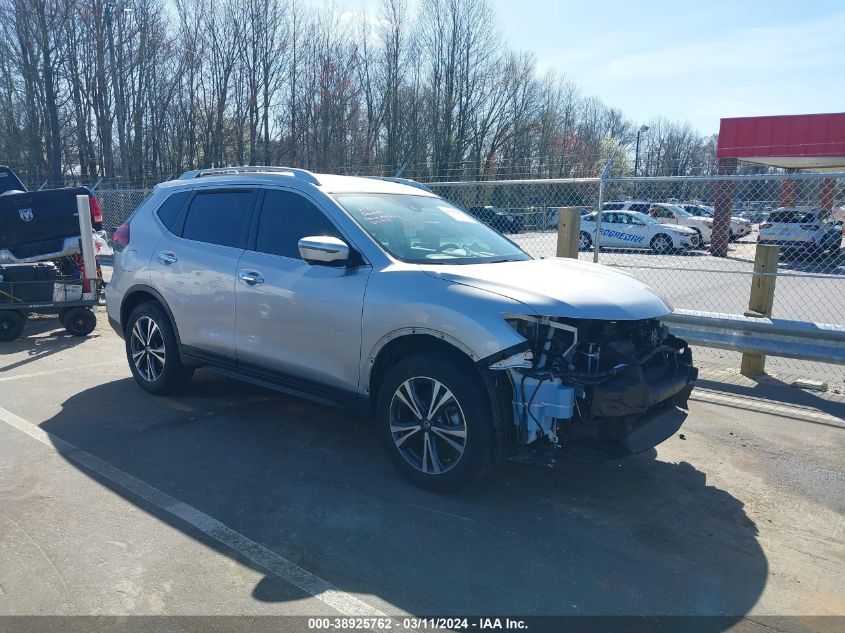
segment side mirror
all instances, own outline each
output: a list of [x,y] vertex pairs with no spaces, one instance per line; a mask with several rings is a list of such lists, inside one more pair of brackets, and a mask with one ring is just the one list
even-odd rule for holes
[[302,238],[298,242],[298,249],[301,257],[307,262],[313,264],[334,264],[345,263],[350,258],[350,248],[346,243],[336,237],[326,236],[311,236]]

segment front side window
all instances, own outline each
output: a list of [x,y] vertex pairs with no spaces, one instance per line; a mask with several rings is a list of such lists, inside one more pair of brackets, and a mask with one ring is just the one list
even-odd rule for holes
[[267,190],[260,215],[256,243],[256,251],[276,255],[293,258],[300,258],[298,243],[303,237],[324,236],[341,237],[336,228],[318,207],[302,196],[293,192],[278,190]]
[[255,190],[212,190],[198,192],[190,204],[182,233],[183,238],[217,245],[243,248],[255,194]]
[[386,251],[400,260],[413,263],[475,263],[532,259],[516,245],[469,214],[441,198],[401,194],[351,193],[334,195],[335,199],[363,229]]

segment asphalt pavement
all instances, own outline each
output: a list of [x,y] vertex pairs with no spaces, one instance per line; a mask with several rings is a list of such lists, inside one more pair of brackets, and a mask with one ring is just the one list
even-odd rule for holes
[[769,378],[755,383],[726,372],[705,372],[691,403],[689,419],[678,434],[649,453],[618,461],[560,459],[551,469],[527,463],[508,463],[482,484],[455,495],[437,495],[414,488],[397,476],[383,455],[370,420],[200,371],[187,395],[171,398],[152,397],[133,384],[119,338],[108,328],[103,311],[93,336],[81,339],[68,336],[51,320],[30,322],[26,338],[0,347],[0,615],[336,615],[340,614],[613,615],[714,615],[705,630],[760,630],[768,616],[795,616],[783,628],[799,630],[841,630],[842,618],[814,620],[807,616],[845,616],[845,403],[841,397],[792,389]]

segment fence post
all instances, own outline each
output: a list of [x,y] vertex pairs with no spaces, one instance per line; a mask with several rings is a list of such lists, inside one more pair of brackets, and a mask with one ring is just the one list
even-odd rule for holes
[[562,207],[558,208],[559,217],[558,222],[557,248],[556,256],[577,259],[579,251],[580,221],[581,217],[579,207]]
[[[754,267],[748,309],[744,316],[763,318],[770,318],[772,313],[776,280],[775,274],[778,268],[779,246],[764,245],[758,244],[756,248]],[[749,353],[743,353],[741,364],[741,374],[748,377],[757,377],[765,371],[765,355]]]
[[616,148],[614,150],[605,166],[599,179],[598,200],[596,223],[596,227],[593,245],[594,252],[593,257],[593,262],[597,263],[599,259],[601,236],[602,208],[604,201],[604,193],[605,181],[616,155]]

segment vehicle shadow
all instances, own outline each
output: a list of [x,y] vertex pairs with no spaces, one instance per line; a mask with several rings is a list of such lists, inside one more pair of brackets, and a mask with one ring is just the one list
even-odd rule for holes
[[834,253],[821,253],[781,252],[778,264],[780,269],[798,272],[822,274],[841,275],[845,272],[845,250],[839,250]]
[[[153,399],[127,378],[89,388],[65,400],[61,412],[40,425],[44,430],[207,514],[349,593],[376,596],[400,611],[417,614],[602,615],[721,615],[728,619],[704,618],[696,630],[722,631],[751,610],[766,585],[768,566],[757,532],[739,500],[707,482],[707,475],[690,464],[658,461],[655,451],[621,461],[598,462],[560,461],[553,469],[510,462],[481,484],[454,495],[436,495],[412,487],[397,476],[383,456],[371,421],[339,410],[280,395],[200,371],[189,392],[179,399]],[[68,461],[155,517],[244,564],[249,562],[155,506],[81,466],[70,453]],[[253,599],[277,603],[301,597],[284,581],[269,574],[253,588]]]
[[[26,358],[10,364],[0,367],[0,376],[3,373],[71,348],[83,342],[86,337],[77,337],[68,333],[56,318],[42,317],[28,318],[20,338],[13,341],[0,343],[0,357],[26,352]],[[87,338],[93,338],[99,336],[95,333],[90,334]]]

